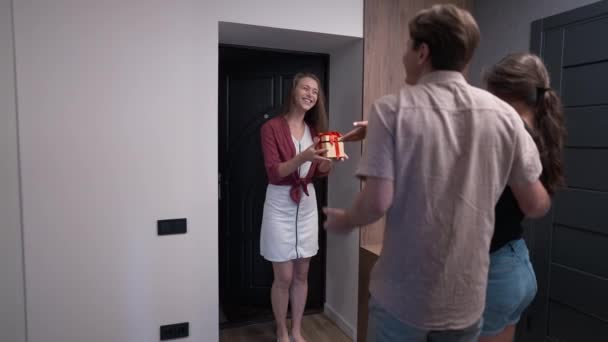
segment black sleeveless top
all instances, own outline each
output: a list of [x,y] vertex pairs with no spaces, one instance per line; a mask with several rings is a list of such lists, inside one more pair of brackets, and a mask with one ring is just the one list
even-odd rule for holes
[[517,202],[509,186],[507,186],[503,192],[495,208],[495,229],[490,248],[490,253],[495,251],[506,245],[508,242],[519,239],[523,237],[523,229],[522,222],[525,216],[519,207]]
[[[495,208],[495,229],[490,248],[490,253],[491,253],[501,248],[511,241],[521,239],[523,236],[523,227],[522,222],[525,216],[519,207],[517,202],[509,186],[507,186],[501,195]],[[524,121],[524,125],[526,129],[536,142],[535,135],[528,125]]]

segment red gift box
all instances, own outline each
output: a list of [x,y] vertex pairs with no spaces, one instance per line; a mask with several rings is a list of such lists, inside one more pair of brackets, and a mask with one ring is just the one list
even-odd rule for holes
[[344,151],[344,145],[342,141],[340,141],[341,135],[339,132],[335,132],[331,131],[333,132],[318,133],[319,141],[317,149],[327,149],[327,151],[324,155],[325,157],[335,159],[346,159],[346,155]]

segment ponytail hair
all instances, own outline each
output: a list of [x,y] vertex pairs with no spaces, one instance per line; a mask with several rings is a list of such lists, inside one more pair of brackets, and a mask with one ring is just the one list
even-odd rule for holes
[[565,180],[563,166],[563,151],[566,135],[565,123],[562,104],[558,95],[550,86],[549,74],[543,62],[538,56],[527,53],[510,54],[484,73],[484,80],[489,91],[506,102],[521,101],[531,108],[534,112],[532,136],[538,148],[543,169],[541,181],[549,193],[553,194],[565,185]]
[[543,171],[541,178],[542,183],[550,194],[554,194],[559,188],[565,186],[565,180],[563,166],[563,157],[562,155],[565,141],[566,133],[563,111],[561,101],[559,97],[553,89],[544,89],[539,92],[538,101],[534,118],[535,132],[533,136],[539,150]]

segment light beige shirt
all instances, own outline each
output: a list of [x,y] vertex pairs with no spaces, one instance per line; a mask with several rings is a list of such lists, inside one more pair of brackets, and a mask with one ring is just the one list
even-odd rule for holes
[[404,86],[398,94],[382,97],[374,103],[369,118],[366,147],[356,175],[363,177],[377,177],[394,181],[394,197],[392,206],[388,211],[382,253],[372,273],[370,288],[371,294],[381,306],[405,323],[421,329],[438,330],[463,329],[475,323],[481,318],[484,306],[489,262],[489,248],[494,226],[494,207],[506,184],[537,181],[542,170],[536,145],[526,131],[522,120],[512,107],[489,93],[469,85],[460,72],[438,71],[424,76],[416,86]]

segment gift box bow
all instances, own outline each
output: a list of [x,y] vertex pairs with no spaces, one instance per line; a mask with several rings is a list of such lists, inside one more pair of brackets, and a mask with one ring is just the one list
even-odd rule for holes
[[320,140],[320,143],[329,143],[333,145],[335,149],[335,152],[336,156],[341,156],[340,147],[340,146],[339,142],[342,135],[338,132],[330,131],[332,132],[319,133],[318,136]]

